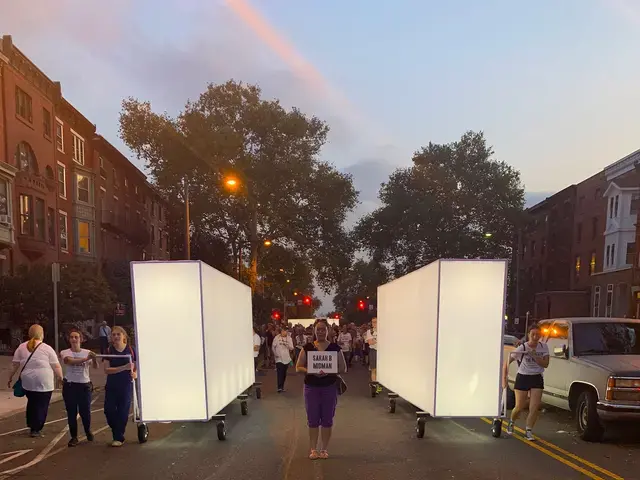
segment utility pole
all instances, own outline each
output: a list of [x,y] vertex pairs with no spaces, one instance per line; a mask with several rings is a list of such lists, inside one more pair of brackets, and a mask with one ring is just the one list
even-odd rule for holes
[[56,355],[59,353],[59,330],[58,307],[58,284],[60,281],[60,264],[56,262],[51,264],[52,274],[53,292],[54,314],[54,329],[55,340],[54,342]]

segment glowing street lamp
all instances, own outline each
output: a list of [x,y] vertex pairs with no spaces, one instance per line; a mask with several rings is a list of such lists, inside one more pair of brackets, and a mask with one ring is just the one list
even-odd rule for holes
[[264,242],[264,246],[268,247],[272,245],[272,241],[270,240],[265,240]]
[[484,237],[486,238],[490,238],[494,235],[492,233],[488,232],[484,234]]
[[232,188],[237,186],[239,182],[238,181],[236,178],[230,177],[225,180],[225,185]]

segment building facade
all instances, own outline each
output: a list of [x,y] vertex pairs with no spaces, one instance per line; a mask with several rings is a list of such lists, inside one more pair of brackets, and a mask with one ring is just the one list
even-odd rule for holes
[[14,45],[11,36],[3,36],[0,42],[0,275],[11,274],[21,265],[73,261],[103,262],[169,258],[169,243],[166,226],[166,204],[135,166],[96,132],[96,127],[63,97],[60,84],[51,80]]

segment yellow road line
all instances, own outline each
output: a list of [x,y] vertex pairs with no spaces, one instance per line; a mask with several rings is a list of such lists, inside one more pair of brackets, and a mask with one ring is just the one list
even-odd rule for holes
[[[610,480],[607,478],[601,477],[573,462],[569,461],[553,452],[538,445],[534,442],[530,441],[519,435],[514,435],[512,437],[517,439],[531,447],[569,467],[585,475],[593,480]],[[596,466],[595,469],[604,473],[611,478],[624,480],[623,478],[609,472]],[[579,461],[590,467],[593,465],[585,460],[572,454],[575,460]],[[493,422],[486,418],[480,418],[484,422],[491,425]],[[505,426],[502,430],[506,431]]]

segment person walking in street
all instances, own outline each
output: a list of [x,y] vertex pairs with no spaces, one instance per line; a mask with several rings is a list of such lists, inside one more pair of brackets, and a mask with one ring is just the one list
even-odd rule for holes
[[68,443],[68,447],[75,447],[79,444],[77,417],[79,412],[87,439],[90,443],[95,439],[91,429],[91,406],[92,386],[90,376],[90,365],[94,369],[98,367],[95,353],[89,350],[80,348],[83,338],[81,331],[74,328],[69,331],[69,341],[71,348],[62,351],[60,355],[64,366],[64,380],[62,392],[68,419],[69,430],[71,438]]
[[285,326],[280,326],[280,334],[273,339],[273,349],[274,359],[276,363],[277,377],[277,390],[279,394],[285,391],[285,384],[288,368],[292,360],[292,354],[294,350],[294,347],[292,339]]
[[340,346],[348,367],[350,368],[353,354],[353,338],[351,334],[348,330],[348,326],[346,324],[342,326],[342,330],[339,334],[337,338],[337,342]]
[[[118,358],[107,358],[105,364],[105,371],[107,378],[105,390],[104,411],[108,424],[112,431],[113,440],[110,446],[121,447],[125,440],[125,432],[132,403],[133,391],[132,379],[136,379],[136,356],[134,350],[128,343],[128,337],[123,327],[115,326],[112,331],[112,344],[108,351],[108,355],[118,355],[123,356]],[[125,355],[131,355],[131,361],[125,357]]]
[[317,319],[314,326],[316,340],[311,344],[306,344],[298,359],[296,366],[296,371],[305,373],[304,386],[304,397],[309,431],[310,449],[309,459],[329,459],[328,448],[332,433],[333,424],[338,398],[338,374],[308,374],[307,354],[311,351],[318,351],[337,352],[338,360],[338,371],[347,372],[347,366],[339,344],[329,342],[328,335],[330,328],[326,319]]
[[111,329],[108,325],[106,321],[102,321],[99,331],[100,351],[102,355],[106,354],[109,348],[110,341],[111,337]]
[[12,389],[12,380],[17,371],[21,369],[17,379],[21,381],[22,387],[27,398],[26,415],[26,421],[31,437],[42,437],[42,430],[46,422],[50,402],[55,385],[55,378],[62,380],[62,371],[55,350],[43,342],[44,336],[44,330],[40,325],[34,324],[29,329],[29,341],[21,344],[16,350],[13,357],[13,367],[9,377],[8,387]]
[[258,372],[258,363],[261,345],[263,340],[262,339],[258,332],[258,328],[254,324],[253,329],[253,343],[254,365],[254,369],[257,374]]
[[516,400],[516,407],[512,410],[510,420],[507,427],[507,434],[513,435],[514,425],[527,402],[527,398],[529,395],[529,411],[526,422],[525,438],[530,441],[535,441],[532,431],[538,417],[544,386],[543,372],[549,365],[550,357],[547,343],[540,342],[541,332],[538,325],[533,325],[528,331],[528,341],[517,347],[511,354],[503,369],[503,386],[507,385],[509,365],[515,360],[519,362],[514,388]]
[[365,337],[365,341],[369,346],[369,367],[371,375],[371,383],[376,385],[376,393],[382,393],[382,388],[377,382],[377,376],[376,372],[377,362],[377,319],[378,318],[374,317],[371,322],[371,328],[366,332]]

